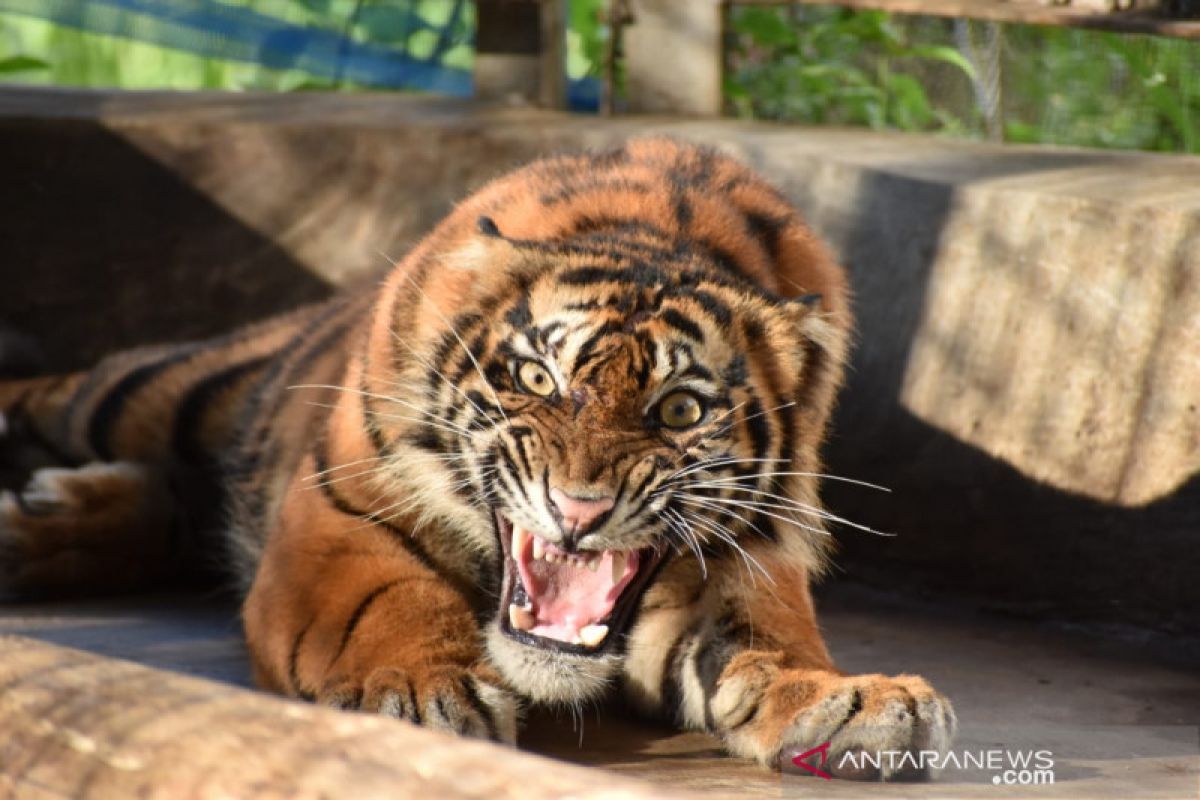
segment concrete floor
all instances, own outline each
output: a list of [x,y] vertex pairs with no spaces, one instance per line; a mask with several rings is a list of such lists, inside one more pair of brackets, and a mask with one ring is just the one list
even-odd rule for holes
[[[581,722],[547,713],[533,713],[521,744],[535,751],[708,796],[915,798],[1200,798],[1200,663],[1180,645],[1128,631],[1099,639],[1087,632],[929,605],[844,584],[823,589],[820,605],[824,628],[840,666],[847,671],[912,672],[923,674],[955,701],[962,729],[954,748],[960,759],[1013,758],[1038,750],[1053,761],[1053,786],[1002,786],[1004,768],[945,769],[923,784],[862,784],[769,774],[752,764],[723,756],[712,739],[591,712]],[[246,685],[247,670],[234,609],[196,597],[151,597],[80,604],[7,605],[0,608],[0,630],[212,679]]]

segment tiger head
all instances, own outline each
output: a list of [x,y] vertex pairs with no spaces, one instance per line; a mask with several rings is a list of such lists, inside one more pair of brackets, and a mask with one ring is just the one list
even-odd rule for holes
[[642,606],[681,602],[723,582],[770,581],[770,561],[783,557],[811,568],[822,558],[824,518],[816,493],[817,451],[842,360],[843,334],[814,294],[789,299],[740,276],[702,250],[644,224],[628,224],[579,236],[536,239],[507,235],[491,216],[480,216],[473,234],[403,278],[392,332],[402,373],[393,383],[412,423],[393,454],[452,544],[480,564],[479,579],[493,584],[482,614],[490,657],[512,685],[536,700],[573,701],[600,693],[619,667]]

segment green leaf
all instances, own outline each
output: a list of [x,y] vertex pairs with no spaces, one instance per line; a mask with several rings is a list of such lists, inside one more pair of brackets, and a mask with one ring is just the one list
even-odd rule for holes
[[764,46],[784,47],[795,44],[797,38],[796,31],[776,9],[754,8],[746,8],[738,15],[737,28],[751,36],[756,44]]
[[977,72],[973,64],[956,49],[948,46],[928,45],[911,47],[909,54],[918,58],[950,64],[957,67],[972,80],[977,80]]
[[0,59],[0,74],[8,74],[38,70],[47,70],[51,67],[49,63],[39,59],[28,56],[20,55]]

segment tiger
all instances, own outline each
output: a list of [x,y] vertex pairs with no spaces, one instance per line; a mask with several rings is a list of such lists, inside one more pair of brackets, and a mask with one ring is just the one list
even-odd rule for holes
[[236,586],[253,681],[265,690],[346,710],[374,712],[437,729],[514,744],[528,708],[610,703],[719,739],[728,753],[777,769],[823,743],[830,758],[861,750],[946,750],[957,726],[952,703],[918,675],[846,674],[836,668],[818,627],[810,586],[830,561],[833,515],[820,504],[821,454],[854,329],[847,274],[782,193],[737,159],[716,149],[651,135],[610,149],[549,156],[495,179],[461,202],[375,284],[203,342],[149,346],[108,356],[91,370],[0,383],[4,453],[38,453],[22,483],[0,496],[0,589],[14,593],[115,591],[174,580],[186,566],[219,570]]

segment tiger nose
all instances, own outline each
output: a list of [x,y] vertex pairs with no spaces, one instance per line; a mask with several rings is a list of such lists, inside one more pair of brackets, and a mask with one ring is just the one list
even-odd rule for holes
[[587,532],[598,518],[614,507],[614,498],[610,496],[583,498],[569,495],[557,488],[550,488],[549,497],[557,513],[561,519],[561,524],[565,532],[572,537],[579,536]]

